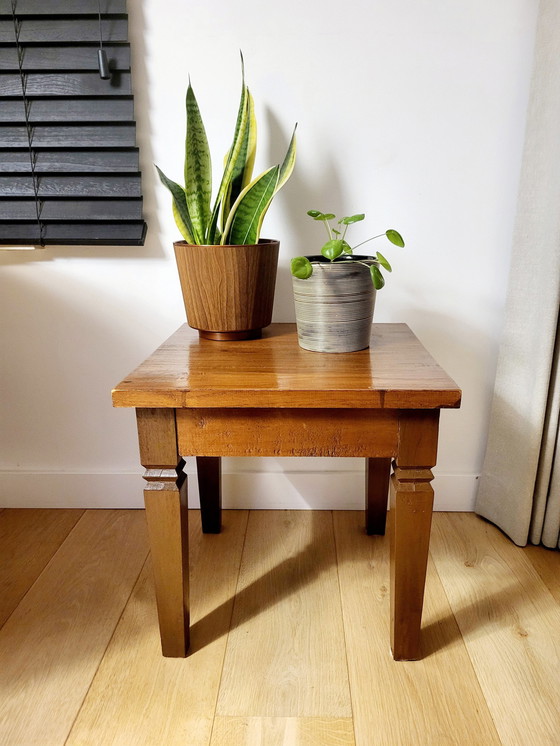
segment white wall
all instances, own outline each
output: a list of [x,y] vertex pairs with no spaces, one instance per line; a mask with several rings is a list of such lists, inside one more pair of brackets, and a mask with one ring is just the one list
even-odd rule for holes
[[[215,162],[219,164],[231,138],[239,91],[239,48],[244,52],[248,82],[256,99],[260,138],[257,168],[281,157],[295,121],[299,121],[299,153],[295,174],[270,209],[264,232],[282,241],[274,320],[293,320],[288,262],[292,255],[317,251],[323,235],[304,213],[308,208],[367,213],[367,222],[356,228],[356,239],[394,226],[404,234],[408,248],[386,250],[395,270],[377,302],[376,321],[406,321],[464,390],[463,409],[443,413],[436,504],[447,509],[471,509],[485,444],[488,413],[503,312],[532,59],[538,0],[464,0],[452,3],[441,0],[348,0],[343,3],[291,0],[268,5],[254,0],[129,0],[130,36],[133,46],[133,77],[148,234],[145,248],[50,248],[36,252],[0,251],[1,396],[0,505],[140,506],[141,490],[133,411],[111,409],[110,389],[183,322],[184,315],[171,247],[177,236],[166,191],[156,182],[153,161],[177,181],[181,179],[184,130],[184,95],[189,73],[204,115]],[[226,501],[230,505],[358,507],[362,504],[361,461],[265,459],[227,461]]]

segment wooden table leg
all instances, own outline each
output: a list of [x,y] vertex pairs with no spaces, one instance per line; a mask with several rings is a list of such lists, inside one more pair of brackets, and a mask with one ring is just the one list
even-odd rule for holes
[[434,492],[430,483],[433,478],[430,468],[436,464],[439,410],[402,411],[399,421],[399,444],[394,473],[391,479],[391,529],[390,533],[391,569],[391,646],[394,660],[415,660],[421,658],[421,621],[428,556]]
[[163,655],[169,657],[185,657],[189,648],[188,529],[187,478],[183,471],[184,462],[178,454],[174,409],[136,409],[141,462],[146,469],[144,476],[147,482],[144,493],[162,648]]
[[366,458],[366,531],[368,535],[385,535],[390,474],[391,470],[391,458]]
[[196,457],[201,513],[202,529],[203,533],[220,533],[221,529],[221,511],[222,507],[221,488],[221,457]]

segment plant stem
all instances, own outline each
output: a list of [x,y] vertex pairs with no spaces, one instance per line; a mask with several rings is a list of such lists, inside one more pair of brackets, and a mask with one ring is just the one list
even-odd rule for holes
[[330,240],[334,239],[333,238],[333,236],[329,222],[325,219],[324,218],[323,222],[327,230],[328,235]]
[[352,250],[359,247],[360,246],[379,237],[381,237],[386,234],[380,234],[376,236],[375,236],[364,241],[360,243],[353,247],[352,246]]

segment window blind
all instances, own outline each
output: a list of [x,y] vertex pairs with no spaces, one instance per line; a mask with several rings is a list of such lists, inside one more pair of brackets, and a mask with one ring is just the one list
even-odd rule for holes
[[[0,244],[76,244],[143,245],[146,229],[142,214],[141,182],[132,95],[126,0],[0,0]],[[111,79],[101,79],[98,66],[98,51],[101,42],[109,62]]]

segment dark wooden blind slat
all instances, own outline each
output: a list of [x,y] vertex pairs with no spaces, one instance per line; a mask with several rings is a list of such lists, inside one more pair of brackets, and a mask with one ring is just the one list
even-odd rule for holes
[[[22,61],[22,66],[25,71],[48,70],[98,70],[98,64],[97,55],[98,43],[81,46],[28,46],[25,50]],[[116,45],[103,44],[112,70],[121,71],[130,70],[130,48],[128,44]],[[17,50],[14,45],[0,47],[0,71],[19,71]]]
[[[134,200],[65,200],[51,199],[43,201],[40,216],[42,221],[60,220],[71,221],[90,221],[139,220],[142,216],[142,199]],[[36,218],[36,205],[34,200],[19,199],[15,200],[0,200],[0,220],[32,220]]]
[[[98,175],[76,174],[74,175],[46,175],[38,177],[38,193],[41,198],[56,196],[61,197],[141,197],[140,175],[116,175],[110,174]],[[28,175],[20,175],[0,176],[0,197],[34,197],[34,186]]]
[[[126,0],[100,0],[99,5],[97,0],[17,0],[16,9],[18,16],[29,15],[96,15],[100,6],[102,14],[126,14]],[[0,14],[12,15],[12,0],[0,0]]]
[[[31,136],[31,140],[33,148],[54,147],[65,147],[71,142],[74,147],[82,147],[87,148],[96,147],[133,147],[135,143],[135,125],[128,125],[104,124],[97,126],[50,125],[42,126],[33,126]],[[0,125],[0,148],[16,147],[21,148],[28,145],[28,134],[25,126],[10,126]]]
[[[114,73],[109,81],[101,79],[98,72],[86,72],[82,73],[31,73],[27,75],[26,86],[26,95],[30,97],[35,96],[46,96],[53,97],[57,96],[96,95],[102,96],[127,95],[131,94],[131,81],[129,72]],[[0,96],[12,96],[21,95],[21,79],[19,74],[0,73]]]
[[[62,108],[65,122],[131,122],[134,118],[134,110],[132,97],[120,99],[89,99],[91,98],[58,100],[48,99],[36,99],[28,103],[28,118],[30,122],[35,123],[60,121]],[[0,107],[0,122],[25,122],[25,112],[23,100],[14,98],[2,101]]]
[[[22,18],[20,26],[20,40],[21,44],[43,42],[99,42],[99,24],[97,19],[71,19],[64,18],[53,20],[46,20],[31,18]],[[127,42],[127,20],[120,18],[103,18],[102,23],[102,34],[104,42]],[[10,20],[0,20],[0,42],[7,42],[12,43],[14,39],[14,23]]]
[[[12,0],[0,0],[0,243],[29,244],[109,244],[138,245],[143,243],[146,227],[142,217],[142,200],[131,83],[126,0],[17,0],[12,15]],[[101,79],[98,68],[99,9],[102,14],[101,22],[103,45],[109,61],[110,79]]]
[[[53,222],[44,224],[44,242],[51,244],[73,245],[82,244],[98,244],[139,245],[143,244],[147,225],[142,221],[112,222],[89,222],[85,221],[79,223]],[[16,245],[32,245],[39,242],[39,236],[36,221],[16,222],[10,222],[0,223],[0,243]]]
[[[136,148],[123,150],[72,150],[40,151],[36,152],[35,171],[39,175],[47,173],[60,172],[84,172],[88,173],[103,172],[138,172],[139,168],[138,150]],[[0,150],[0,173],[30,172],[31,168],[28,148],[18,150]]]

